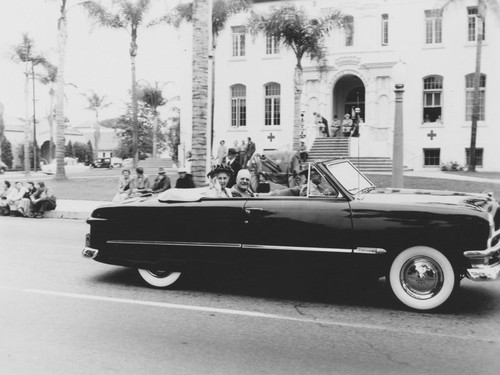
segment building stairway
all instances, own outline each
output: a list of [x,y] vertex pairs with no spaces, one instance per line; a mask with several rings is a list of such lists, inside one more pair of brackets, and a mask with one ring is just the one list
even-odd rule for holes
[[349,139],[347,138],[333,137],[335,138],[316,138],[308,154],[308,161],[323,160],[342,158],[347,159],[361,171],[366,173],[373,172],[392,172],[392,159],[385,157],[349,157]]

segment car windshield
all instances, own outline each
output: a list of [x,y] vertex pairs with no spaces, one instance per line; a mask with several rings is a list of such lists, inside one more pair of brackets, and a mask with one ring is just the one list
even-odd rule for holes
[[333,162],[326,165],[328,169],[332,174],[344,187],[347,190],[352,194],[357,194],[363,192],[367,192],[373,189],[374,187],[373,183],[369,180],[350,163],[350,162],[346,160],[341,162]]

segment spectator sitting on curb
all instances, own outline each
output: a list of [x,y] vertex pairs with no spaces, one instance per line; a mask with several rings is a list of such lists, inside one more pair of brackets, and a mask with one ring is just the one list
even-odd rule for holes
[[136,167],[136,177],[134,178],[134,182],[132,190],[132,196],[142,196],[140,195],[151,193],[151,186],[150,181],[148,176],[144,174],[144,170],[142,167],[138,167],[137,169]]
[[10,213],[10,214],[14,216],[20,212],[18,212],[19,204],[21,200],[24,196],[27,191],[27,188],[23,186],[23,185],[20,181],[16,181],[18,182],[15,182],[15,186],[13,191],[9,198],[7,198],[7,202],[5,202],[9,205]]
[[1,192],[0,193],[0,215],[6,216],[10,214],[10,208],[8,202],[9,199],[11,199],[12,195],[16,193],[16,192],[15,188],[11,187],[11,185],[9,181],[5,180],[3,183],[3,187]]
[[35,184],[30,181],[25,184],[25,186],[27,190],[18,205],[18,210],[20,214],[26,217],[31,217],[33,216],[32,209],[32,203],[31,199],[32,195],[36,193],[37,189],[35,188]]
[[131,174],[129,169],[123,169],[121,173],[122,173],[122,176],[120,176],[118,187],[119,192],[115,195],[112,201],[115,202],[120,202],[128,198],[129,198],[130,195],[132,191],[133,186],[133,182],[134,182],[130,175]]
[[33,217],[37,218],[41,218],[46,211],[53,210],[56,208],[56,198],[52,191],[47,187],[45,186],[44,182],[40,181],[35,184],[36,189],[35,193],[31,195]]
[[158,174],[154,181],[152,189],[152,193],[155,194],[160,193],[167,190],[171,188],[171,185],[169,177],[167,176],[164,168],[163,167],[159,167]]
[[179,176],[176,182],[175,188],[195,188],[194,183],[191,175],[187,173],[187,169],[182,167],[178,169],[178,172]]

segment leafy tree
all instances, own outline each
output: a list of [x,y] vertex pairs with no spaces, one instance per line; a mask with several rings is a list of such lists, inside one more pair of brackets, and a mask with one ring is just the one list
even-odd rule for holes
[[79,142],[75,142],[73,145],[73,157],[77,158],[79,163],[80,162],[84,162],[89,160],[92,156],[92,152],[91,143],[89,146],[90,140],[87,144]]
[[1,141],[0,147],[1,155],[0,160],[1,160],[11,169],[13,165],[13,159],[14,159],[12,150],[12,146],[9,140],[5,137],[3,137]]
[[167,102],[163,95],[162,90],[158,85],[156,82],[154,87],[149,84],[144,85],[139,88],[139,99],[152,109],[153,119],[153,127],[152,154],[153,158],[157,158],[157,147],[159,127],[158,128],[159,120],[158,107],[164,106]]
[[[152,109],[141,101],[138,106],[138,118],[139,130],[138,155],[142,160],[147,155],[152,153],[153,149],[154,117]],[[129,105],[127,112],[119,119],[115,127],[119,140],[119,144],[114,154],[119,157],[126,158],[132,157],[134,151],[133,146],[133,117],[131,105]],[[158,145],[157,143],[158,150],[163,150],[165,147],[165,136],[162,132],[158,132],[157,137]]]
[[133,151],[134,167],[137,167],[139,148],[139,134],[138,111],[137,89],[136,76],[136,59],[138,48],[137,39],[139,27],[143,24],[144,17],[150,8],[151,0],[114,0],[109,8],[102,5],[100,1],[86,1],[82,4],[88,11],[90,16],[96,20],[101,26],[127,30],[130,34],[131,39],[129,52],[131,61],[132,84],[131,94],[132,92],[132,145]]
[[[480,86],[481,70],[482,48],[484,36],[483,32],[483,28],[488,8],[492,9],[498,17],[500,14],[499,10],[500,4],[498,0],[477,0],[477,11],[476,19],[478,23],[476,26],[476,54],[475,69],[473,81],[473,99],[472,110],[471,133],[471,137],[469,159],[468,171],[475,172],[476,170],[476,150],[477,128],[477,124],[479,119],[480,107]],[[449,0],[444,4],[443,9],[447,8],[451,3],[457,3],[463,0]]]
[[75,157],[75,155],[72,142],[71,143],[71,139],[66,146],[65,151],[65,157]]
[[95,117],[94,130],[94,159],[97,159],[99,149],[100,135],[100,129],[99,114],[102,109],[107,107],[111,104],[106,101],[106,96],[101,96],[94,91],[91,91],[87,94],[83,94],[87,100],[88,104],[86,109],[94,112]]
[[87,143],[87,148],[88,152],[86,157],[83,161],[90,164],[95,160],[94,158],[94,154],[92,144],[90,140]]
[[333,27],[343,27],[345,16],[338,11],[332,11],[324,16],[314,17],[310,17],[303,8],[297,8],[294,4],[286,3],[276,8],[273,8],[270,12],[261,14],[253,12],[247,23],[247,27],[251,34],[255,35],[260,34],[272,36],[281,42],[284,46],[293,51],[296,61],[294,83],[294,116],[293,139],[293,148],[298,150],[300,138],[300,129],[301,125],[300,116],[300,103],[303,87],[303,81],[302,76],[303,72],[302,61],[303,57],[307,55],[314,61],[320,64],[320,71],[325,64],[327,50],[324,44],[324,38],[330,31]]
[[[34,145],[32,141],[28,141],[28,151],[27,158],[29,162],[29,171],[34,168],[34,163],[35,159],[38,160],[41,160],[40,148],[36,145],[36,154],[37,152],[36,158],[34,158]],[[18,148],[17,154],[20,160],[26,160],[26,156],[25,152],[26,148],[24,144],[24,148],[21,144]]]

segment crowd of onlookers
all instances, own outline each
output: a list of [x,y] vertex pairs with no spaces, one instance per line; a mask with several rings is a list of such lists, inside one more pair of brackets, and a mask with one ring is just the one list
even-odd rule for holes
[[144,173],[144,170],[141,166],[135,169],[136,175],[132,177],[130,169],[123,169],[118,184],[118,191],[114,197],[112,202],[120,202],[126,199],[135,197],[161,193],[173,187],[178,188],[195,188],[192,176],[186,167],[182,167],[178,169],[178,177],[175,183],[175,186],[172,186],[170,179],[166,174],[165,168],[159,167],[157,176],[153,179]]
[[35,183],[31,181],[24,182],[16,181],[13,186],[9,181],[5,180],[0,189],[0,214],[6,216],[19,216],[41,218],[46,211],[54,210],[56,207],[56,198],[53,192],[41,181]]

